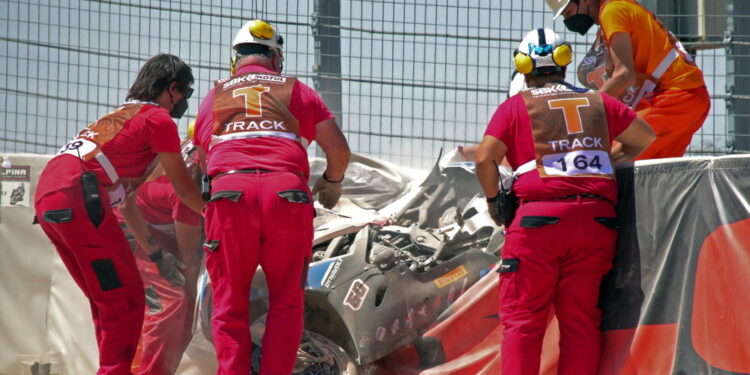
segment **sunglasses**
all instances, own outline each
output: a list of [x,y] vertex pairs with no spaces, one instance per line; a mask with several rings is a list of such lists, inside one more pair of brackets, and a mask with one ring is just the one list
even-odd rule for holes
[[194,89],[192,88],[188,88],[188,90],[184,93],[185,97],[186,98],[190,98],[192,95],[194,91]]

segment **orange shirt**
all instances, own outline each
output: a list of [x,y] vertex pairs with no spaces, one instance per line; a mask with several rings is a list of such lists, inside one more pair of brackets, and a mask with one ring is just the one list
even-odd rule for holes
[[605,41],[609,46],[612,35],[622,31],[629,34],[632,42],[635,68],[638,73],[651,74],[673,47],[682,52],[680,56],[660,78],[657,89],[678,89],[687,90],[705,86],[702,72],[684,51],[681,45],[652,13],[634,0],[610,0],[603,3],[600,8],[600,22]]

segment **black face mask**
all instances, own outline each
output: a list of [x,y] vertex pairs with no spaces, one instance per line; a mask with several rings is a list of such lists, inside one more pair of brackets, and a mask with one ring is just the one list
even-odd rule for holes
[[[187,98],[188,100],[189,95],[185,95],[181,100],[176,103],[172,103],[174,104],[173,108],[170,113],[171,118],[176,118],[178,119],[182,117],[186,111],[188,107]],[[172,97],[170,92],[170,100],[172,100]]]
[[564,19],[564,23],[567,29],[573,32],[577,32],[582,35],[585,35],[595,23],[593,18],[586,14],[582,14],[578,13],[568,18]]
[[188,107],[187,98],[184,98],[174,104],[174,106],[171,112],[170,111],[170,115],[172,118],[176,118],[178,119],[182,117],[186,111]]

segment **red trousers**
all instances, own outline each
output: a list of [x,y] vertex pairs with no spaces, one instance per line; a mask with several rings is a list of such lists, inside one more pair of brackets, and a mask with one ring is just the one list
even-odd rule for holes
[[[146,308],[141,337],[140,358],[135,373],[141,375],[173,375],[177,369],[183,354],[192,338],[192,327],[195,301],[194,286],[188,285],[181,287],[172,286],[166,279],[160,275],[156,264],[151,261],[140,247],[135,252],[136,260],[146,291],[148,302]],[[175,252],[177,247],[176,240],[174,246],[168,247],[160,244],[163,250]]]
[[35,210],[43,230],[55,246],[62,260],[75,281],[89,300],[94,323],[99,353],[99,375],[131,375],[130,368],[140,335],[144,308],[143,285],[131,250],[120,226],[109,205],[109,201],[104,189],[100,188],[104,213],[103,220],[97,228],[91,222],[84,207],[82,186],[80,184],[55,190],[51,187],[59,181],[49,178],[42,174],[37,191],[49,191],[35,199]]
[[[251,282],[258,266],[263,267],[269,290],[269,309],[262,344],[261,375],[290,374],[293,368],[303,328],[305,274],[311,253],[313,229],[312,222],[313,214],[312,199],[305,179],[297,174],[284,172],[238,174],[222,176],[212,181],[212,195],[226,195],[209,203],[205,209],[206,229],[206,264],[212,284],[214,298],[212,324],[213,341],[219,364],[217,375],[248,375],[251,370],[251,355],[252,345],[249,326],[249,309]],[[295,203],[279,195],[283,191],[296,191],[309,203]]]
[[505,263],[516,263],[508,259],[518,259],[515,271],[509,268],[500,274],[500,316],[503,326],[502,375],[538,375],[542,343],[549,317],[550,307],[554,305],[560,328],[560,357],[558,365],[558,375],[581,375],[596,374],[600,350],[601,332],[601,312],[597,306],[601,279],[611,267],[616,245],[617,231],[602,224],[611,225],[616,212],[612,204],[603,200],[584,199],[580,200],[535,202],[522,204],[509,228],[502,254],[501,272]]

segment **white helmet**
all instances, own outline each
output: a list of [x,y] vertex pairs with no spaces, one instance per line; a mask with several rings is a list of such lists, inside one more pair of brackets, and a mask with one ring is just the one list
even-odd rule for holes
[[559,68],[566,66],[572,61],[573,56],[572,49],[568,43],[567,43],[551,29],[542,28],[531,31],[525,36],[514,53],[514,66],[520,73],[525,74],[551,72],[559,71]]
[[567,6],[571,1],[572,0],[545,0],[548,6],[555,14],[553,18],[553,20],[560,16],[561,14]]
[[269,22],[259,19],[254,19],[244,24],[237,33],[232,43],[232,48],[236,49],[238,45],[245,44],[258,44],[265,45],[280,52],[283,48],[283,38],[273,26]]
[[[255,19],[247,22],[242,26],[236,35],[232,43],[232,49],[236,51],[238,47],[243,44],[258,44],[267,46],[276,52],[280,56],[283,62],[283,38],[276,28],[266,21],[259,19]],[[235,56],[232,56],[231,67],[233,75],[235,71]]]

